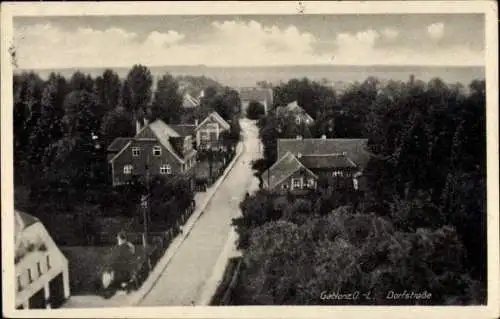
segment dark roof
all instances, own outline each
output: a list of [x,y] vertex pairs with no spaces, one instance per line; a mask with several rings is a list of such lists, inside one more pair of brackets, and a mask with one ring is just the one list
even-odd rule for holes
[[278,159],[284,156],[288,152],[290,152],[296,156],[301,155],[301,156],[320,155],[340,155],[344,154],[357,165],[362,168],[364,168],[368,162],[370,155],[366,147],[368,139],[332,139],[312,138],[310,139],[278,139],[277,147]]
[[254,101],[260,101],[265,100],[269,103],[267,104],[272,104],[272,98],[273,98],[271,89],[253,88],[243,88],[239,90],[239,95],[241,100]]
[[330,155],[315,155],[303,156],[299,158],[299,161],[305,166],[310,169],[337,168],[355,168],[356,164],[346,156],[335,154]]
[[131,138],[125,137],[118,137],[107,147],[108,152],[118,152],[124,148],[127,143],[131,140]]
[[179,157],[183,157],[183,151],[182,153],[183,147],[183,145],[185,137],[170,137],[169,139],[171,144]]
[[184,136],[193,135],[195,134],[196,126],[195,124],[180,124],[176,125],[170,125],[172,129],[176,131],[180,136]]
[[270,186],[270,190],[274,188],[291,175],[295,172],[302,168],[309,172],[309,173],[314,176],[316,175],[309,170],[292,154],[288,152],[276,162],[262,175],[263,181],[267,184],[269,179]]

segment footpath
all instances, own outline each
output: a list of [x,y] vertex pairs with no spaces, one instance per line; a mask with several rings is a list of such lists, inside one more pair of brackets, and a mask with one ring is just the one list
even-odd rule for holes
[[203,214],[205,209],[209,204],[211,200],[227,176],[231,171],[234,165],[244,151],[244,145],[242,141],[237,145],[236,154],[230,163],[229,163],[221,177],[210,187],[205,192],[195,194],[196,207],[194,212],[182,227],[183,231],[172,241],[162,258],[158,262],[146,280],[137,291],[127,294],[121,291],[109,299],[106,299],[96,295],[81,295],[71,296],[69,300],[64,304],[62,308],[78,308],[101,307],[112,307],[135,306],[139,304],[149,292],[177,252],[185,240],[189,235],[196,223]]

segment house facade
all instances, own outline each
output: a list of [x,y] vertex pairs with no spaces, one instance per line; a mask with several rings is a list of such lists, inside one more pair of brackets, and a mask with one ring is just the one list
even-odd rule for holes
[[241,105],[241,111],[243,115],[245,115],[249,104],[253,101],[261,103],[264,107],[266,115],[268,111],[272,106],[273,100],[273,94],[272,89],[268,89],[258,88],[250,87],[252,88],[240,88],[238,91],[240,97]]
[[195,133],[196,135],[196,144],[199,149],[220,149],[221,145],[221,135],[224,131],[228,131],[230,128],[230,124],[225,121],[217,112],[212,112],[200,123],[196,125]]
[[193,146],[193,140],[192,135],[182,135],[159,119],[154,122],[148,124],[138,132],[134,137],[129,139],[123,138],[117,138],[108,148],[108,158],[111,168],[112,184],[115,186],[124,184],[136,178],[143,181],[147,178],[157,175],[169,177],[181,177],[189,180],[193,186],[193,168],[196,164],[196,151]]
[[[276,191],[292,191],[316,188],[320,179],[327,182],[329,186],[336,187],[348,186],[358,190],[359,182],[364,168],[368,162],[370,155],[366,147],[367,139],[328,139],[324,136],[320,138],[303,139],[299,136],[295,139],[277,139],[277,161],[262,176],[265,187]],[[290,186],[283,186],[278,180]]]
[[66,258],[59,249],[44,226],[37,218],[19,211],[15,211],[15,255],[16,297],[15,303],[17,309],[42,309],[59,308],[70,296],[70,292],[68,262]]
[[318,180],[318,176],[302,164],[296,156],[289,152],[288,152],[275,162],[262,176],[264,187],[280,193],[294,192],[295,193],[303,193],[316,188]]

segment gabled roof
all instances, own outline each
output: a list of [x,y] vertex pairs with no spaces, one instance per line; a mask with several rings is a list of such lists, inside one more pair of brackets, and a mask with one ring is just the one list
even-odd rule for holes
[[110,152],[118,152],[124,148],[127,143],[132,139],[128,137],[118,137],[108,146],[107,151]]
[[181,136],[185,136],[194,135],[196,130],[196,125],[194,124],[180,124],[176,125],[170,125],[170,127],[174,130]]
[[[133,139],[137,140],[154,138],[172,154],[179,162],[184,163],[184,159],[180,156],[171,143],[170,138],[173,137],[181,137],[181,135],[161,120],[158,119],[142,128],[136,135]],[[130,141],[113,157],[108,161],[112,161],[116,158],[127,148],[130,143]]]
[[15,210],[14,213],[14,219],[15,223],[14,228],[15,237],[16,245],[22,231],[28,227],[40,221],[39,219],[31,215]]
[[273,189],[287,178],[297,171],[303,169],[311,175],[317,178],[317,176],[301,163],[291,152],[287,152],[287,153],[271,166],[267,171],[263,173],[262,178],[265,184],[267,185],[269,176],[270,189]]
[[185,93],[183,97],[183,102],[182,106],[185,108],[194,108],[198,106],[199,106],[200,102],[198,99],[194,97],[190,94],[189,93]]
[[332,154],[328,155],[315,155],[301,156],[299,159],[301,163],[305,166],[310,169],[348,168],[356,168],[357,166],[349,157],[341,154]]
[[309,139],[278,139],[277,144],[277,153],[278,159],[282,157],[288,152],[290,152],[296,156],[300,153],[303,156],[318,155],[345,154],[348,158],[361,168],[365,167],[371,155],[370,154],[367,148],[368,139],[346,139],[342,138],[338,139],[332,139],[313,138]]
[[200,128],[201,127],[212,118],[213,119],[219,123],[224,129],[230,129],[230,124],[225,121],[218,113],[214,111],[215,112],[210,113],[198,126],[196,129]]
[[272,104],[273,95],[272,90],[273,89],[251,88],[240,88],[239,91],[240,100],[253,101],[262,101],[264,100],[268,102],[268,104]]

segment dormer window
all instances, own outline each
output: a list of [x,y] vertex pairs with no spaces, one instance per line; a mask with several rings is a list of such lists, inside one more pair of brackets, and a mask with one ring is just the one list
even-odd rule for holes
[[128,175],[131,174],[133,170],[133,166],[129,164],[127,165],[125,165],[123,169],[124,174]]
[[138,147],[132,147],[132,156],[135,157],[139,157],[140,153],[140,148]]
[[156,156],[161,156],[161,151],[162,151],[160,146],[154,146],[153,149],[153,155]]

